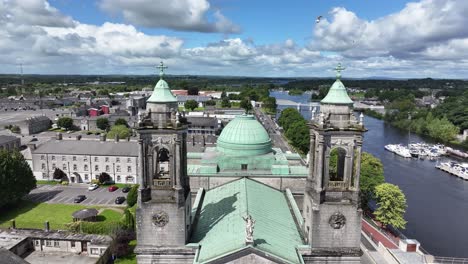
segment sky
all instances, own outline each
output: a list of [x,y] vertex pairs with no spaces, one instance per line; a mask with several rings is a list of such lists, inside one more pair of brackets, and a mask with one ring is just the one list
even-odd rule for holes
[[167,74],[275,77],[334,77],[333,68],[339,63],[345,66],[344,77],[362,78],[371,77],[406,78],[468,78],[468,15],[468,0],[379,1],[369,0],[143,0],[0,0],[0,73],[19,73],[21,64],[25,74],[156,74],[156,67],[162,60],[168,67]]

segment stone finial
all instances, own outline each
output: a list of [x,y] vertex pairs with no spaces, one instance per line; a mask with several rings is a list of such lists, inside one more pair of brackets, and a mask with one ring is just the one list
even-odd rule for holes
[[336,78],[339,79],[341,78],[341,72],[347,68],[342,67],[341,63],[338,63],[337,67],[335,68],[336,74]]
[[325,116],[323,112],[321,114],[320,112],[319,119],[319,123],[320,125],[324,125],[324,120]]
[[245,240],[246,244],[253,244],[254,242],[253,235],[255,222],[257,222],[251,217],[250,213],[249,215],[248,213],[246,217],[242,217],[243,219],[246,223],[246,227],[245,232],[246,230],[246,236]]
[[311,120],[315,120],[316,107],[314,107],[311,112]]
[[157,67],[160,71],[160,73],[159,76],[160,74],[160,79],[162,79],[164,75],[164,70],[168,68],[168,67],[163,65],[165,64],[161,61],[159,66],[156,66],[156,69]]

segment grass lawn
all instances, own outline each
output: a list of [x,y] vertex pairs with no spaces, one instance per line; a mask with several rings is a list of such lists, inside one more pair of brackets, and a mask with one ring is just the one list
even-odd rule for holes
[[54,185],[60,184],[60,182],[58,181],[53,181],[41,180],[37,180],[36,183],[39,184]]
[[[59,229],[64,230],[66,229],[65,224],[72,222],[72,218],[71,214],[77,210],[93,206],[60,204],[35,203],[28,201],[22,201],[10,208],[2,208],[2,212],[0,215],[0,227],[10,227],[10,221],[15,219],[17,228],[29,228],[44,229],[44,221],[49,221],[51,229],[55,230]],[[105,221],[119,220],[123,214],[107,209],[103,211],[105,219],[101,219]]]
[[119,221],[122,217],[122,213],[120,213],[116,211],[109,209],[105,209],[99,214],[98,219],[100,218],[105,221]]

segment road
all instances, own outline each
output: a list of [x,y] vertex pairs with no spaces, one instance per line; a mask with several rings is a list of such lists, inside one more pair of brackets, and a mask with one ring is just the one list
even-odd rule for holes
[[260,108],[254,108],[255,114],[257,118],[263,125],[269,134],[269,135],[272,140],[273,146],[279,148],[284,152],[288,151],[292,151],[292,150],[286,141],[282,136],[276,123],[272,120],[270,116],[265,114],[258,109]]
[[[24,198],[34,202],[62,204],[74,204],[74,198],[78,195],[86,195],[86,199],[79,204],[88,205],[116,205],[115,202],[116,197],[121,196],[126,197],[128,193],[122,193],[121,188],[113,192],[108,191],[107,187],[100,187],[97,189],[89,192],[86,185],[72,185],[68,186],[56,185],[38,185],[38,187],[30,192],[30,193]],[[123,206],[127,205],[125,201],[122,205]]]

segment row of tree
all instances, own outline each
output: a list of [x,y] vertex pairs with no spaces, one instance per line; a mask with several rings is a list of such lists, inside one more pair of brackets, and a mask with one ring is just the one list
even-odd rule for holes
[[298,111],[294,108],[287,108],[282,111],[278,121],[279,124],[283,129],[285,137],[290,141],[291,145],[297,149],[301,154],[306,154],[309,150],[309,144],[310,140],[309,129],[306,121]]

